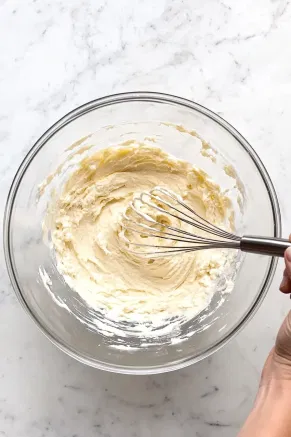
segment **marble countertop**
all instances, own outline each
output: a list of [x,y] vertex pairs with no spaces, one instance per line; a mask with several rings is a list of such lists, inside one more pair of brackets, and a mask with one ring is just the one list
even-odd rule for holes
[[[291,78],[290,48],[291,28],[291,2],[286,0],[246,0],[240,3],[229,0],[69,0],[0,0],[0,196],[1,222],[7,193],[14,174],[22,159],[34,142],[53,122],[78,105],[103,95],[134,90],[148,90],[165,92],[193,99],[220,114],[237,128],[250,142],[266,165],[278,194],[282,213],[283,231],[287,236],[291,229],[291,209],[287,192],[291,184],[290,160]],[[253,402],[263,363],[272,345],[281,321],[290,307],[289,300],[279,294],[278,288],[282,267],[280,263],[268,295],[260,309],[248,326],[229,344],[210,358],[194,366],[168,374],[143,377],[134,377],[111,374],[85,367],[62,353],[42,335],[20,306],[9,283],[1,247],[0,278],[0,437],[78,437],[103,436],[149,437],[157,435],[211,437],[230,437],[237,433]]]

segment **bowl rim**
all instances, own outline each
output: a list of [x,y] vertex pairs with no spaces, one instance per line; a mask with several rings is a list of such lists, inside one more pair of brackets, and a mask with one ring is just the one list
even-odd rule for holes
[[210,346],[203,352],[167,365],[145,366],[121,366],[97,360],[93,360],[67,344],[59,337],[45,326],[43,322],[31,309],[22,294],[21,287],[17,278],[11,246],[11,219],[15,198],[22,179],[30,163],[49,139],[65,126],[80,116],[104,106],[135,101],[173,104],[194,110],[208,117],[225,129],[237,140],[253,161],[262,178],[267,189],[272,209],[274,225],[274,237],[281,237],[281,217],[278,199],[273,184],[265,167],[256,152],[243,136],[230,124],[220,116],[203,106],[193,101],[184,98],[169,94],[154,92],[135,91],[110,95],[93,100],[78,107],[68,113],[52,125],[33,145],[22,161],[13,179],[8,195],[4,212],[3,233],[3,242],[6,265],[14,291],[23,307],[46,337],[60,349],[70,356],[83,363],[93,367],[117,373],[143,375],[169,372],[196,363],[209,356],[221,348],[237,335],[256,313],[267,293],[275,272],[278,260],[272,256],[270,265],[258,296],[248,311],[237,323],[232,330],[223,337],[215,344]]

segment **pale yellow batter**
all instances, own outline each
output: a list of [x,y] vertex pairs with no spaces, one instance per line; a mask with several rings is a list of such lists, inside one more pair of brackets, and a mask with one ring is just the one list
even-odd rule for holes
[[164,187],[177,193],[193,208],[197,210],[210,221],[219,226],[230,229],[231,225],[232,209],[229,199],[221,191],[219,186],[209,179],[205,173],[186,162],[175,159],[156,147],[134,144],[109,148],[83,159],[78,168],[68,179],[61,194],[54,207],[54,227],[52,233],[52,240],[58,263],[58,268],[69,285],[93,308],[104,311],[110,318],[144,321],[179,315],[194,315],[201,311],[209,302],[215,290],[215,282],[223,270],[226,261],[227,253],[220,250],[201,251],[167,258],[151,259],[128,253],[123,239],[122,216],[132,198],[142,191],[147,191],[156,186]]

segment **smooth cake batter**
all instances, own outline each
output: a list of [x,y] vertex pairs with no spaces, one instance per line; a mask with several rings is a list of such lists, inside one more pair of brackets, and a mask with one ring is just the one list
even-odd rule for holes
[[[124,240],[124,231],[122,227],[122,213],[126,211],[131,200],[142,191],[148,191],[156,186],[164,187],[182,196],[185,202],[213,223],[226,229],[231,229],[231,222],[233,214],[231,203],[228,197],[222,193],[220,187],[208,178],[207,174],[186,162],[174,158],[157,147],[133,143],[105,149],[82,160],[77,169],[69,176],[61,194],[54,205],[52,239],[59,270],[71,288],[77,292],[92,308],[105,312],[106,316],[115,320],[146,321],[163,320],[172,316],[194,316],[207,306],[215,291],[216,282],[223,271],[229,251],[219,250],[206,250],[164,258],[151,259],[129,253]],[[140,240],[141,236],[129,235]]]

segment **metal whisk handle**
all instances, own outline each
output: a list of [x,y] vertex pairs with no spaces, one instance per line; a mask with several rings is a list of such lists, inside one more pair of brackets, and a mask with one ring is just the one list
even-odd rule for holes
[[286,249],[291,246],[291,242],[286,239],[282,239],[266,237],[248,236],[242,236],[240,243],[240,249],[245,252],[248,252],[272,256],[283,257]]

